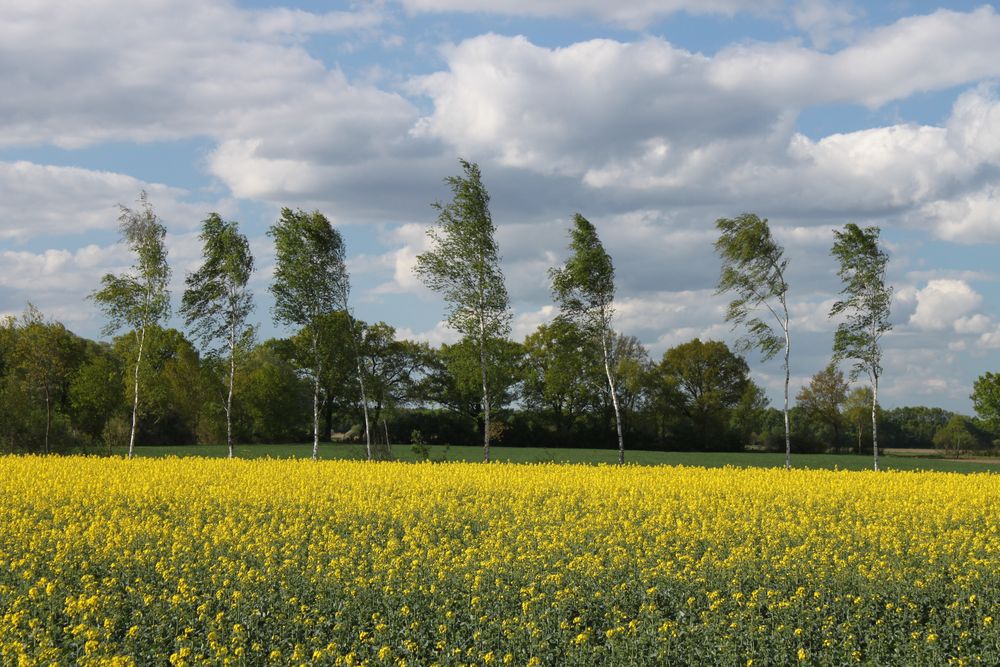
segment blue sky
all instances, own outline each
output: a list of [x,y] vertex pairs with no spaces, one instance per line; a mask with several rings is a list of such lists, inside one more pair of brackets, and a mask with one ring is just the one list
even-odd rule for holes
[[[829,0],[407,0],[350,3],[204,0],[100,0],[61,7],[57,16],[45,2],[10,0],[0,11],[0,313],[17,314],[28,300],[82,335],[99,337],[101,316],[85,298],[106,272],[125,268],[131,259],[117,241],[116,210],[144,188],[167,226],[177,302],[185,273],[198,264],[197,226],[210,210],[240,221],[258,253],[258,317],[265,335],[275,335],[266,290],[273,255],[265,234],[281,206],[321,209],[342,230],[348,245],[356,310],[364,319],[387,321],[403,335],[438,343],[455,339],[442,321],[443,305],[412,276],[412,266],[434,217],[429,203],[448,196],[441,179],[456,172],[458,155],[480,163],[491,195],[519,339],[553,316],[545,272],[564,257],[568,219],[577,210],[595,222],[618,268],[618,329],[641,338],[653,358],[693,337],[735,340],[723,318],[725,299],[713,295],[719,267],[711,246],[716,218],[751,210],[769,218],[791,261],[794,388],[828,363],[833,326],[826,316],[839,288],[829,249],[833,229],[847,222],[880,226],[890,253],[894,331],[886,340],[885,405],[929,404],[967,411],[974,377],[1000,365],[1000,298],[995,261],[1000,223],[1000,10],[986,3],[844,2]],[[750,356],[754,375],[777,399],[782,370]]]

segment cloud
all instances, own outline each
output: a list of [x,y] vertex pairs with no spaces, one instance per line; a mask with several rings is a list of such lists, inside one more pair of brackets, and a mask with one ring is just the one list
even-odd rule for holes
[[909,319],[910,325],[923,330],[941,330],[965,327],[972,324],[972,320],[962,319],[962,324],[958,324],[959,319],[967,315],[982,303],[982,297],[963,280],[939,279],[928,282],[927,286],[916,293],[916,309]]
[[855,34],[852,25],[857,18],[856,11],[848,4],[827,0],[803,0],[790,9],[794,24],[809,35],[814,46],[819,49],[826,49],[832,42],[845,41]]
[[[430,97],[434,108],[415,125],[413,135],[446,143],[457,152],[509,168],[534,172],[567,188],[566,179],[576,180],[582,194],[615,203],[631,193],[634,207],[695,207],[709,202],[765,210],[773,217],[899,217],[928,205],[927,214],[913,219],[912,224],[927,226],[928,218],[944,220],[938,233],[969,237],[964,228],[950,231],[952,210],[982,186],[983,170],[998,163],[1000,139],[993,142],[1000,106],[990,86],[980,86],[961,95],[946,126],[898,124],[812,139],[794,131],[799,110],[835,102],[878,103],[1000,74],[1000,42],[982,35],[1000,30],[1000,19],[989,7],[967,14],[944,12],[905,20],[870,33],[856,43],[830,55],[798,46],[750,44],[709,57],[687,51],[654,36],[627,43],[601,38],[557,48],[540,47],[521,37],[482,35],[443,49],[448,69],[412,80],[410,91]],[[957,66],[937,70],[941,77],[927,75],[928,57],[948,48]],[[972,195],[969,227],[980,225],[983,196]],[[955,33],[969,29],[969,41]]]
[[[753,43],[737,45],[724,50],[713,59],[710,79],[722,89],[750,93],[777,99],[796,107],[832,103],[860,103],[874,109],[892,100],[904,99],[915,93],[942,89],[1000,75],[1000,43],[996,39],[1000,26],[1000,17],[992,7],[984,6],[969,13],[940,10],[928,15],[904,18],[890,25],[872,30],[838,52],[826,54],[791,43]],[[939,58],[940,53],[949,53],[949,58]]]
[[638,29],[646,26],[653,21],[680,12],[691,14],[718,14],[730,16],[743,12],[759,14],[776,9],[782,4],[779,0],[623,0],[616,2],[607,2],[603,0],[401,0],[401,4],[411,13],[435,12],[470,12],[517,16],[573,18],[571,17],[594,17],[610,23]]
[[190,194],[181,189],[143,181],[124,174],[75,168],[40,165],[25,161],[0,162],[0,240],[20,242],[39,236],[74,236],[97,230],[117,230],[120,205],[132,207],[140,190],[145,190],[158,215],[175,228],[193,228],[211,209],[226,214],[234,209],[233,201],[226,199],[202,203],[184,202]]
[[[375,27],[381,19],[373,10],[319,14],[283,9],[244,11],[224,0],[138,0],[124,4],[110,0],[96,0],[82,4],[68,3],[55,12],[43,3],[5,3],[0,24],[0,62],[17,63],[17,67],[0,67],[0,146],[48,144],[71,148],[109,141],[149,142],[201,136],[224,137],[238,128],[245,117],[284,111],[288,120],[303,92],[325,88],[326,68],[288,37],[318,32],[356,31]],[[113,33],[113,40],[99,37]]]

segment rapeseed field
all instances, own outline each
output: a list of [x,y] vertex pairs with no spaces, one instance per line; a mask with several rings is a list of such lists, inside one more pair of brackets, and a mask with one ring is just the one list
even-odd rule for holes
[[1000,665],[1000,479],[995,474],[897,473],[548,465],[422,464],[253,460],[0,457],[0,664],[217,665],[703,665]]

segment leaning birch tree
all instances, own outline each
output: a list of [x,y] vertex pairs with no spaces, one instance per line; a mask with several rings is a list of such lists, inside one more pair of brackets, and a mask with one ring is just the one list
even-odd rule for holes
[[571,254],[563,266],[549,270],[553,296],[560,308],[560,317],[576,324],[588,339],[599,342],[607,381],[615,415],[618,445],[618,464],[624,464],[624,446],[621,413],[612,356],[612,346],[614,339],[613,321],[614,311],[613,302],[615,291],[613,262],[600,241],[595,226],[577,212],[573,217],[573,226],[570,230],[570,246]]
[[181,310],[187,325],[198,339],[210,357],[224,358],[228,367],[225,399],[223,405],[226,417],[228,457],[234,457],[234,446],[232,432],[232,409],[238,356],[249,349],[252,344],[254,329],[247,320],[254,307],[252,293],[247,286],[254,269],[254,261],[247,238],[239,230],[238,223],[224,220],[216,213],[211,213],[203,222],[200,236],[203,246],[203,263],[196,271],[187,275]]
[[490,461],[490,413],[491,403],[490,378],[494,343],[509,336],[511,315],[508,296],[501,267],[494,226],[489,208],[490,197],[482,182],[479,165],[459,159],[464,175],[445,178],[452,191],[452,202],[433,204],[439,215],[437,225],[428,230],[431,248],[417,257],[416,272],[427,286],[443,296],[447,304],[447,321],[452,328],[474,343],[477,354],[482,393],[482,409],[484,425],[484,461]]
[[722,260],[721,274],[717,286],[716,294],[733,293],[734,297],[728,305],[726,320],[736,326],[745,326],[745,333],[735,345],[742,353],[754,348],[759,349],[763,362],[772,359],[783,347],[784,391],[785,469],[791,468],[790,422],[789,418],[790,348],[789,313],[787,303],[788,286],[785,277],[788,261],[784,256],[784,248],[772,238],[767,219],[763,219],[752,213],[745,213],[733,219],[721,218],[715,222],[720,235],[713,245]]
[[131,427],[129,440],[128,459],[133,457],[140,404],[140,371],[147,331],[169,317],[171,308],[168,288],[170,273],[164,241],[166,231],[148,200],[144,191],[139,194],[139,207],[135,210],[120,206],[119,226],[122,239],[136,258],[133,266],[121,275],[107,274],[102,278],[101,287],[89,296],[104,311],[107,321],[102,333],[109,336],[124,328],[128,328],[134,337],[133,398]]
[[879,378],[883,375],[881,337],[893,329],[889,319],[893,288],[884,284],[889,255],[879,246],[879,227],[862,228],[849,222],[842,231],[834,230],[835,238],[831,253],[839,262],[838,276],[843,280],[842,298],[831,307],[830,317],[844,315],[846,319],[836,327],[833,346],[834,360],[839,361],[847,359],[855,360],[850,375],[852,381],[864,372],[871,382],[872,394],[871,411],[874,469],[879,470],[877,423]]
[[275,241],[276,262],[272,282],[269,289],[275,300],[272,313],[279,324],[300,326],[307,339],[307,353],[301,363],[313,382],[313,442],[312,459],[317,460],[319,447],[319,404],[320,380],[323,369],[323,357],[321,349],[322,319],[337,310],[346,287],[347,278],[344,243],[341,235],[318,210],[311,213],[283,208],[279,219],[267,232]]

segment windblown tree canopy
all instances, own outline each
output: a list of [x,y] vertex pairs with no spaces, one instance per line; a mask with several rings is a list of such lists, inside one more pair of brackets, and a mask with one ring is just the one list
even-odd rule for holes
[[416,272],[428,287],[442,295],[447,305],[447,320],[450,326],[464,337],[472,341],[477,351],[483,415],[484,460],[490,461],[490,412],[491,408],[490,383],[491,368],[496,364],[494,357],[495,341],[506,339],[510,331],[511,313],[495,235],[496,231],[489,208],[489,195],[482,181],[480,168],[476,163],[459,160],[464,175],[448,177],[446,181],[452,192],[452,200],[447,203],[437,203],[433,206],[438,212],[437,224],[428,231],[431,248],[417,257]]
[[276,263],[270,290],[275,300],[272,313],[279,323],[301,327],[308,339],[308,355],[302,358],[303,369],[311,377],[313,385],[313,458],[318,458],[319,440],[319,408],[320,384],[323,367],[321,348],[321,319],[339,309],[344,293],[348,290],[344,244],[341,235],[319,211],[309,213],[283,208],[279,219],[267,232],[275,241]]
[[[717,294],[730,292],[735,295],[728,308],[726,319],[735,326],[743,325],[747,333],[737,341],[737,349],[744,352],[752,348],[758,348],[764,361],[769,360],[784,348],[783,368],[785,373],[784,392],[784,409],[786,458],[785,466],[790,469],[791,434],[789,420],[790,345],[789,316],[787,301],[788,285],[784,278],[789,260],[784,258],[784,249],[772,237],[767,219],[762,219],[750,212],[733,219],[722,218],[715,222],[720,234],[714,245],[722,260],[722,269],[717,288]],[[780,337],[772,327],[776,324],[781,332]]]
[[166,231],[149,202],[145,191],[139,194],[139,210],[133,210],[122,206],[118,224],[122,238],[136,259],[130,270],[119,276],[107,273],[102,279],[101,288],[91,294],[91,298],[100,306],[108,320],[103,330],[105,335],[111,335],[123,328],[129,328],[135,339],[135,352],[133,368],[133,395],[132,418],[128,454],[129,458],[133,456],[139,412],[139,378],[147,329],[158,325],[169,317],[171,311],[168,287],[171,273],[167,260],[167,252],[164,242]]
[[618,464],[624,464],[624,443],[620,405],[611,355],[612,351],[615,284],[613,263],[600,240],[594,225],[577,212],[573,217],[573,226],[570,230],[570,256],[562,267],[550,270],[553,296],[560,308],[560,316],[576,324],[582,332],[600,347],[610,394],[614,410],[618,441]]
[[203,245],[203,265],[185,278],[187,287],[183,295],[181,311],[188,326],[211,356],[226,355],[228,369],[224,407],[227,425],[227,448],[229,457],[233,457],[232,409],[238,356],[247,353],[252,344],[254,330],[247,320],[253,309],[253,296],[247,286],[254,269],[254,261],[247,238],[239,232],[238,223],[225,221],[216,213],[211,213],[203,223],[200,239]]
[[882,357],[881,338],[893,328],[889,321],[892,287],[885,284],[888,256],[879,245],[879,227],[861,228],[849,222],[842,230],[834,230],[835,240],[831,253],[839,262],[838,274],[843,281],[842,298],[831,307],[830,317],[845,316],[835,331],[833,349],[835,361],[850,359],[854,361],[850,375],[853,380],[863,373],[870,378],[872,389],[871,415],[874,463],[874,469],[879,470],[878,429],[877,417],[879,380],[882,374]]

